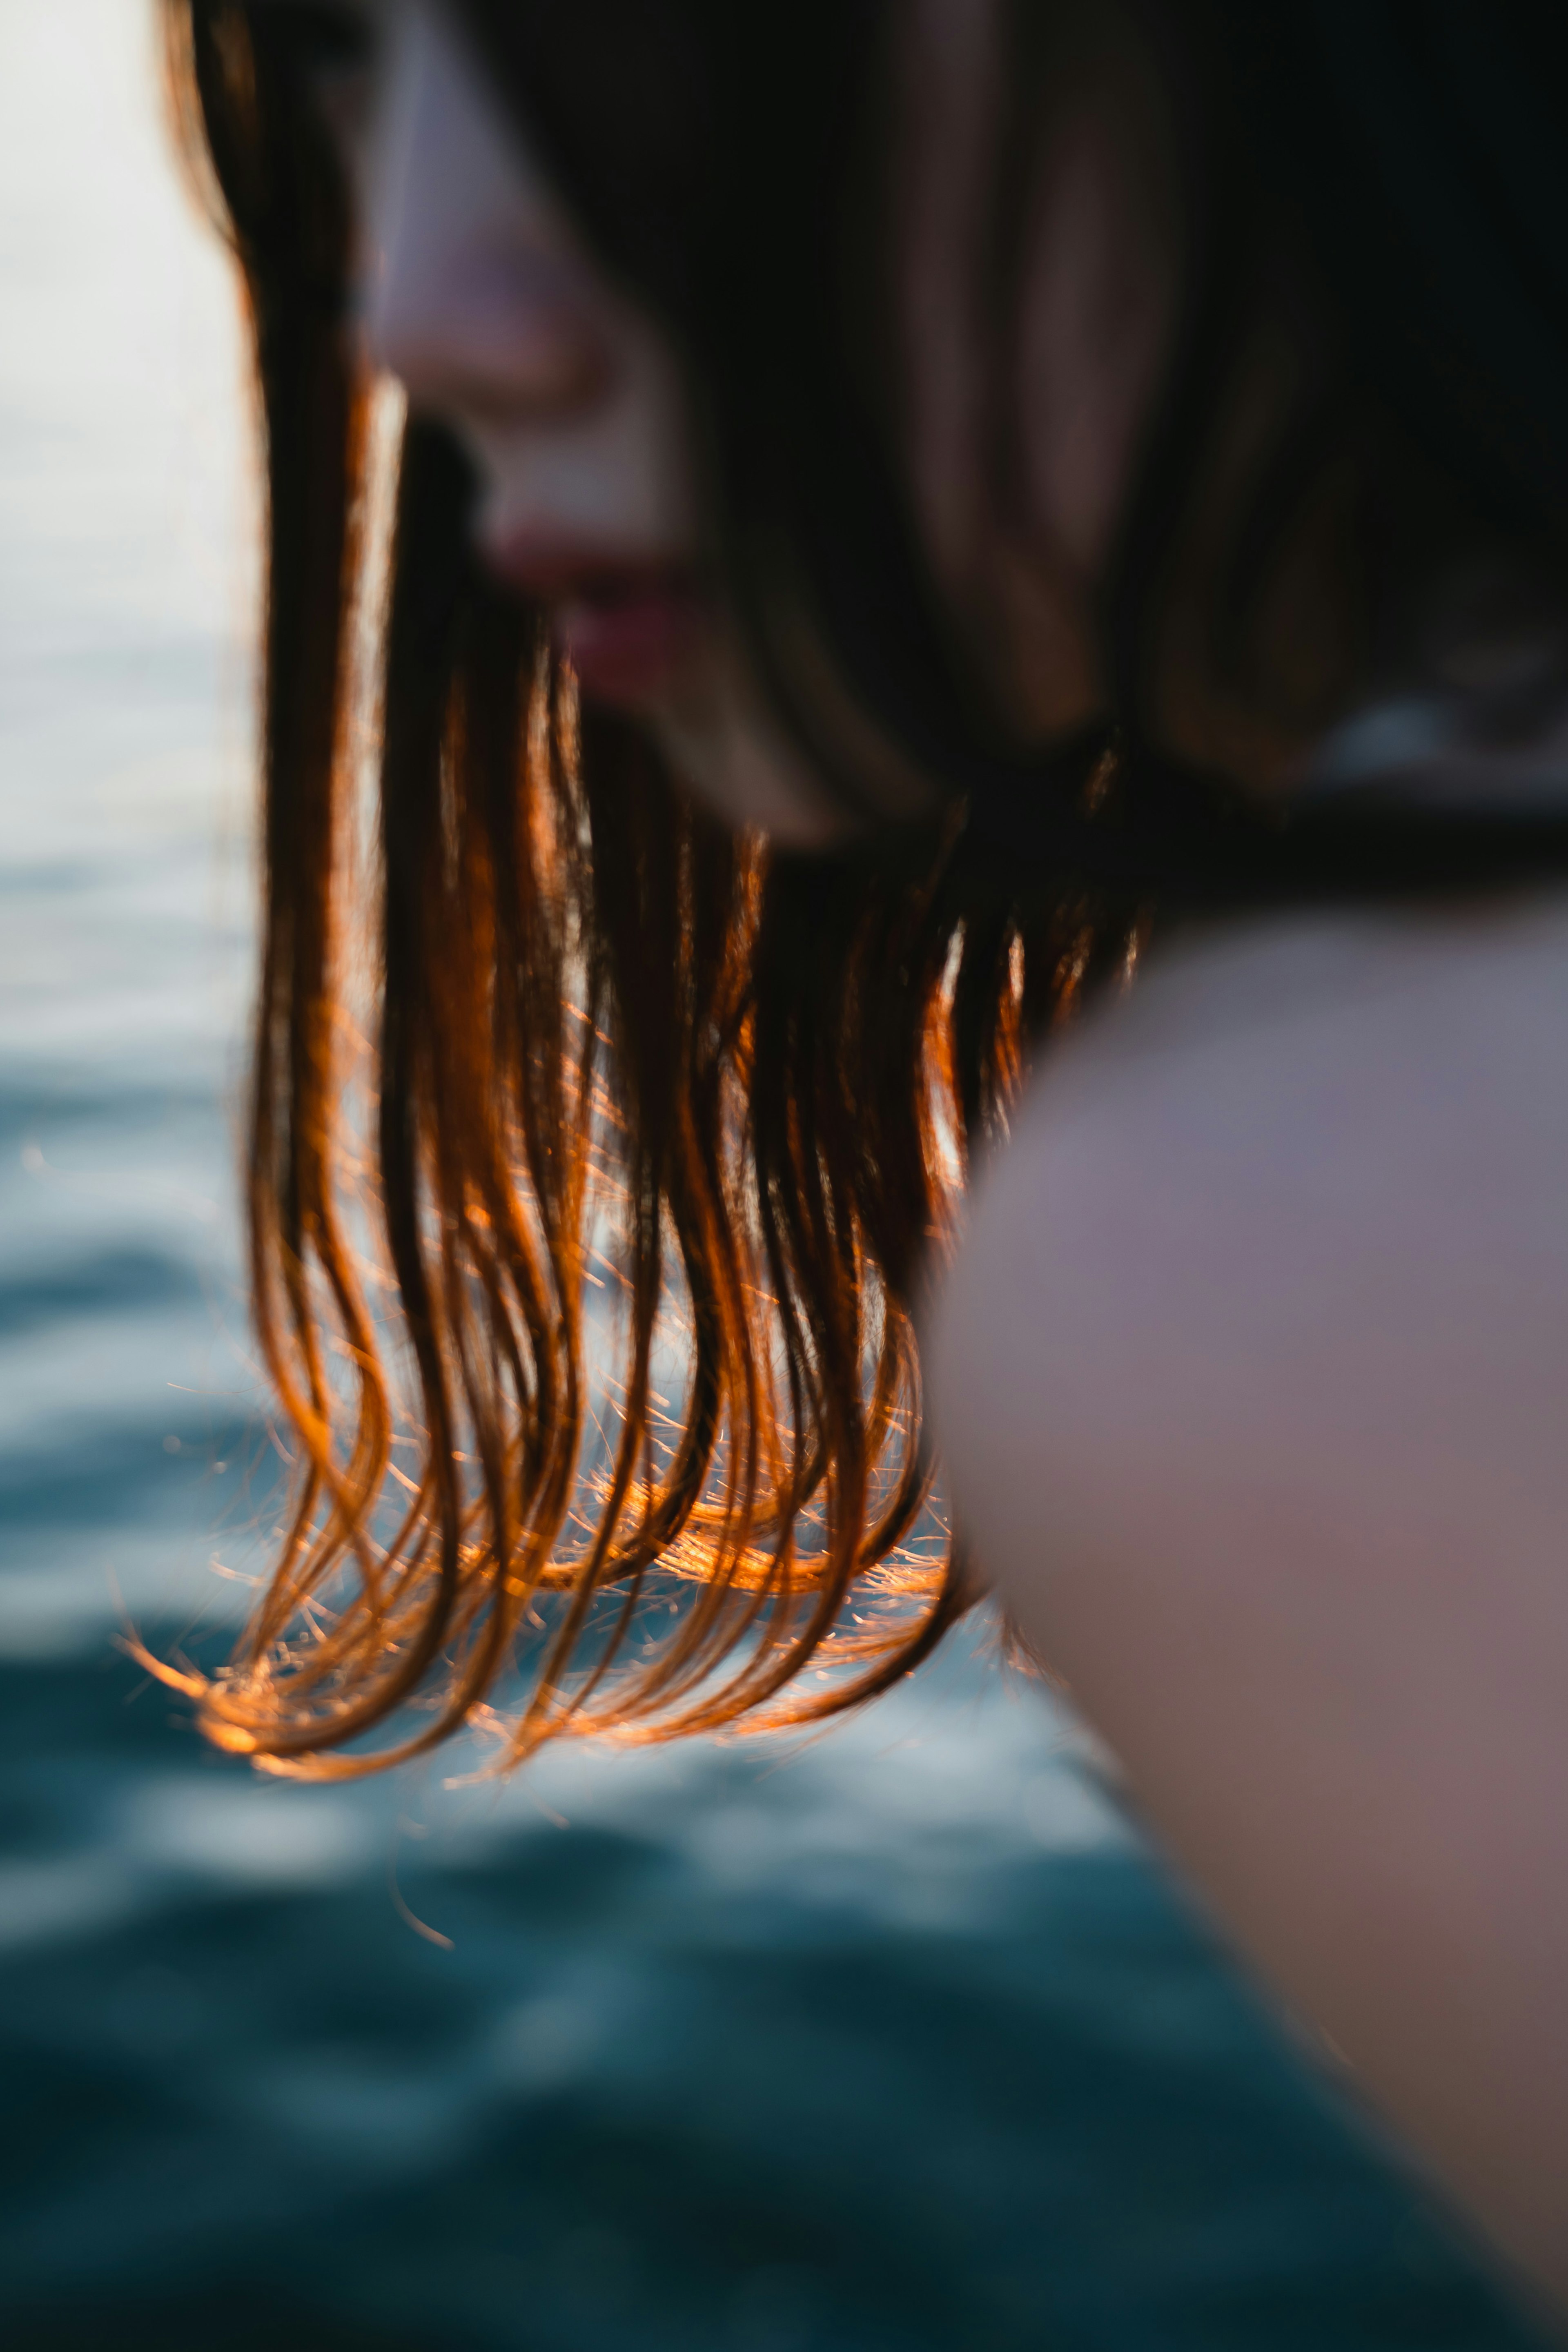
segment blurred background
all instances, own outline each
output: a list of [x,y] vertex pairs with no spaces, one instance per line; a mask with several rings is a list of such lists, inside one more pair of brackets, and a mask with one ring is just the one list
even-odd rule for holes
[[1027,2347],[1523,2347],[1527,2325],[1218,1957],[1038,1690],[1003,1678],[979,1630],[869,1716],[809,1746],[552,1754],[504,1790],[445,1786],[463,1759],[349,1792],[269,1785],[213,1753],[114,1645],[127,1617],[158,1647],[222,1643],[263,1554],[267,1451],[238,1284],[234,1165],[249,962],[248,757],[256,498],[235,303],[221,255],[188,206],[164,149],[148,0],[0,0],[0,2309],[8,2352],[215,2341],[244,2352],[1011,2352]]

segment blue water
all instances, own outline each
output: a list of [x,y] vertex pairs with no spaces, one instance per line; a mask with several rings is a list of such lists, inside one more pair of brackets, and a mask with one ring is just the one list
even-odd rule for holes
[[1505,2347],[1531,2340],[1493,2284],[1214,1953],[1036,1692],[1003,1681],[977,1636],[856,1725],[798,1751],[701,1746],[649,1755],[556,1753],[504,1790],[445,1788],[442,1768],[350,1792],[267,1785],[203,1748],[184,1715],[113,1646],[123,1616],[162,1646],[222,1640],[264,1555],[265,1446],[235,1269],[232,1135],[247,976],[246,526],[232,321],[220,273],[174,199],[156,141],[141,11],[121,0],[0,0],[0,2338],[10,2352],[209,2342],[248,2352],[1022,2352],[1022,2348]]

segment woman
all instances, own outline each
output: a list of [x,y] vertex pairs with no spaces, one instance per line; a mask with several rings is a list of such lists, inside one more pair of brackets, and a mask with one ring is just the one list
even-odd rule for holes
[[[256,1312],[302,1478],[283,1558],[236,1668],[200,1692],[212,1735],[277,1769],[362,1770],[361,1737],[423,1698],[403,1755],[477,1717],[520,1652],[530,1669],[508,1756],[556,1733],[813,1720],[880,1690],[925,1655],[979,1589],[960,1549],[935,1563],[915,1538],[932,1465],[922,1362],[965,1535],[1019,1628],[1117,1749],[1146,1812],[1254,1960],[1330,2034],[1417,2148],[1526,2271],[1568,2298],[1564,1872],[1568,1280],[1556,1204],[1568,1163],[1568,940],[1552,884],[1568,860],[1568,200],[1562,20],[1525,5],[947,0],[736,8],[727,0],[169,0],[178,92],[209,157],[251,298],[271,482],[265,953],[249,1167]],[[371,383],[379,366],[408,392],[384,640],[373,1057],[354,1063],[351,852],[374,607]],[[917,1349],[914,1325],[971,1151],[1005,1129],[1023,1057],[1081,1005],[1086,1018],[1037,1068]],[[371,1106],[368,1174],[350,1158],[358,1084]]]

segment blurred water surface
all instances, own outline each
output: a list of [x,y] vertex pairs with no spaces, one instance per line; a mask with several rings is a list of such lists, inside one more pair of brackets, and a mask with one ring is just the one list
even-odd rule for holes
[[796,1754],[700,1746],[650,1755],[554,1754],[507,1790],[449,1790],[435,1772],[350,1791],[276,1787],[211,1754],[111,1646],[122,1608],[162,1644],[233,1616],[242,1591],[210,1569],[257,1565],[248,1477],[260,1441],[236,1274],[232,1127],[248,972],[246,778],[253,503],[232,291],[162,153],[148,16],[137,0],[0,0],[0,2302],[11,2350],[221,2340],[229,2352],[1006,2352],[1006,2347],[1522,2346],[1525,2328],[1216,1958],[1045,1709],[962,1645],[873,1714]]

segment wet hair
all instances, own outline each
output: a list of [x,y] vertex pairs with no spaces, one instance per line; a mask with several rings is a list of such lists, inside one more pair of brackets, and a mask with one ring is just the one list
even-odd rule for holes
[[[301,46],[334,36],[330,9],[165,0],[177,100],[248,290],[268,476],[263,940],[247,1166],[255,1319],[297,1472],[280,1559],[233,1666],[193,1688],[212,1737],[278,1769],[350,1772],[487,1722],[514,1759],[559,1732],[640,1736],[824,1717],[881,1691],[925,1656],[976,1595],[962,1549],[935,1533],[913,1312],[976,1143],[1001,1121],[1030,1043],[1129,968],[1150,928],[1192,910],[1487,884],[1564,863],[1564,817],[1368,793],[1281,808],[1288,757],[1361,697],[1420,670],[1435,637],[1568,615],[1568,195],[1545,11],[1372,0],[1287,8],[1013,0],[985,270],[997,511],[1018,502],[1017,306],[1027,221],[1064,106],[1099,74],[1156,91],[1181,225],[1179,322],[1092,626],[1103,692],[1092,722],[1033,740],[997,718],[929,576],[895,462],[881,286],[891,136],[887,0],[463,0],[458,12],[606,263],[664,322],[689,374],[725,583],[779,715],[861,830],[831,856],[791,856],[702,815],[637,731],[579,698],[538,612],[487,581],[469,553],[469,472],[444,431],[414,415],[402,433],[385,612],[366,604],[373,405],[348,313],[349,195],[299,68]],[[355,896],[367,627],[380,647],[369,1045],[354,1044],[368,935]]]

